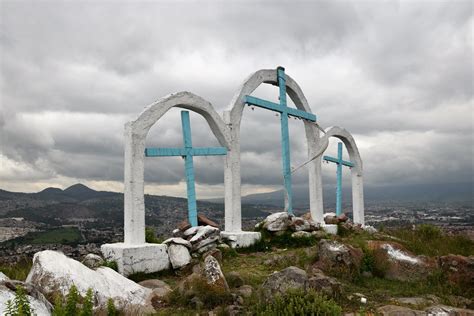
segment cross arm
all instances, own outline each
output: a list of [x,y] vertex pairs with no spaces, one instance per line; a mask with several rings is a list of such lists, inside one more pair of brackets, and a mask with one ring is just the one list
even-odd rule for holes
[[354,167],[354,164],[351,162],[346,161],[342,160],[337,160],[339,159],[328,156],[323,156],[323,159],[327,161],[339,164],[339,163],[346,166],[350,167]]
[[288,115],[295,117],[301,118],[315,122],[316,120],[316,115],[307,112],[292,108],[287,107],[283,108],[280,104],[265,100],[251,96],[245,96],[245,103],[256,106],[268,109],[274,111],[282,113],[282,112],[286,111]]
[[195,156],[202,156],[221,155],[226,155],[227,153],[227,149],[224,147],[204,147],[202,148],[193,148],[191,152],[192,155]]
[[186,156],[186,149],[184,148],[146,148],[145,151],[145,156],[148,157],[171,156]]

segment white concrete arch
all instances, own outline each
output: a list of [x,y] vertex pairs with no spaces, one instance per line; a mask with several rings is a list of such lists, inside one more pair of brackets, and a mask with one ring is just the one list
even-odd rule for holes
[[[226,188],[225,197],[225,231],[230,232],[241,232],[241,176],[240,153],[240,125],[245,105],[244,99],[246,95],[250,95],[257,87],[263,83],[278,85],[276,69],[262,69],[249,76],[238,89],[230,103],[231,111],[226,112],[224,116],[224,120],[230,127],[232,142],[232,147],[226,158],[225,171],[225,184]],[[321,173],[321,166],[320,161],[316,160],[309,163],[309,184],[310,208],[311,214],[314,220],[321,223],[323,222],[322,188]],[[307,100],[298,84],[291,77],[287,75],[286,80],[287,93],[298,109],[311,113]],[[315,125],[309,122],[304,121],[305,127],[305,132],[308,145],[308,157],[315,157],[318,146],[319,136],[319,131]]]
[[144,159],[145,143],[146,137],[151,127],[168,111],[174,107],[184,108],[201,114],[207,121],[213,133],[216,137],[221,145],[231,150],[231,139],[229,129],[210,103],[202,98],[190,92],[181,92],[169,95],[157,101],[146,107],[136,120],[125,123],[125,135],[124,178],[124,244],[136,245],[145,243],[145,217],[144,194]]
[[364,203],[363,180],[363,166],[359,151],[355,141],[351,134],[345,129],[337,126],[333,126],[326,129],[324,135],[320,140],[320,148],[318,151],[321,155],[328,147],[330,137],[335,137],[341,140],[344,144],[349,154],[350,160],[355,166],[351,168],[352,190],[353,218],[354,223],[365,225],[364,216]]

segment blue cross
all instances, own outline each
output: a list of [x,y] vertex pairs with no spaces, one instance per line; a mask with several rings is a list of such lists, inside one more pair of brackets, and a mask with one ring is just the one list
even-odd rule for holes
[[341,213],[342,205],[342,166],[344,165],[345,166],[352,167],[355,165],[351,162],[345,161],[341,158],[343,157],[342,146],[343,144],[339,142],[338,145],[338,156],[339,157],[335,158],[328,156],[324,156],[323,159],[328,162],[336,163],[337,165],[337,178],[336,201],[336,214],[338,217]]
[[282,156],[283,174],[285,191],[287,198],[287,212],[291,214],[293,213],[292,204],[291,170],[290,161],[290,152],[288,119],[290,116],[315,122],[316,120],[316,115],[296,109],[287,107],[286,88],[286,80],[285,69],[282,67],[277,67],[277,75],[279,90],[279,103],[276,103],[261,99],[247,95],[245,97],[245,102],[250,106],[255,106],[281,113],[281,121]]
[[182,156],[185,161],[185,172],[187,187],[188,211],[188,218],[191,225],[196,226],[198,225],[197,216],[197,209],[195,189],[195,182],[193,162],[193,156],[202,156],[223,155],[227,155],[227,149],[224,147],[215,147],[193,148],[192,143],[191,131],[189,115],[189,111],[182,111],[181,116],[183,135],[184,148],[145,148],[145,157],[152,157],[175,156]]

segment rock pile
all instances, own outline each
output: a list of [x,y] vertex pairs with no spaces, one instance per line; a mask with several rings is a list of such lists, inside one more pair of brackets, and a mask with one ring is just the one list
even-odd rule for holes
[[321,227],[308,216],[299,217],[289,214],[286,212],[278,212],[270,215],[265,219],[261,222],[256,225],[256,228],[260,229],[264,229],[271,233],[278,234],[289,230],[295,232],[294,236],[295,238],[302,237],[309,237],[313,232],[320,231]]

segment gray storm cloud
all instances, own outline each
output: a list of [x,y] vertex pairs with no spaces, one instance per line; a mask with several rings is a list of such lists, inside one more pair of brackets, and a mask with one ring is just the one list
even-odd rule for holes
[[[123,124],[137,116],[144,106],[169,93],[185,90],[195,93],[210,101],[220,113],[225,110],[239,84],[253,71],[284,65],[288,72],[301,86],[322,127],[343,126],[354,134],[363,158],[368,186],[411,183],[474,182],[473,86],[473,6],[471,1],[428,2],[424,1],[342,2],[338,1],[258,3],[240,2],[115,2],[1,1],[0,23],[1,73],[0,82],[1,188],[34,192],[40,185],[66,186],[76,182],[93,183],[96,189],[108,189],[109,183],[120,183],[123,178]],[[281,182],[279,119],[269,112],[246,109],[242,124],[242,182],[250,188],[278,188]],[[156,158],[147,160],[145,177],[150,189],[162,194],[176,194],[175,186],[182,182],[184,175],[182,158]],[[181,147],[182,143],[179,110],[172,110],[153,127],[147,139],[147,146]],[[223,182],[223,157],[195,158],[196,176],[201,191],[211,196]],[[290,121],[292,165],[296,166],[307,160],[303,125],[298,121]],[[191,119],[194,146],[218,146],[204,119],[193,113]],[[261,87],[254,93],[259,96],[276,99],[275,87]],[[306,171],[300,171],[294,175],[294,183],[299,186],[307,184]],[[331,182],[334,178],[333,167],[323,165],[324,181]],[[328,154],[335,154],[336,144],[332,141]]]

